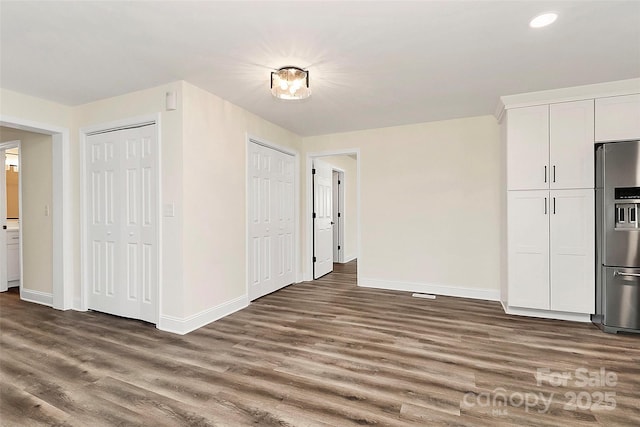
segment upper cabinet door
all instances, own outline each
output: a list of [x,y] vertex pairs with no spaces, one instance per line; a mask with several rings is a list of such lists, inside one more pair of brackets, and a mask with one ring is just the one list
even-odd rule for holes
[[594,188],[594,100],[585,100],[583,101],[560,103],[550,105],[549,115],[550,119],[550,161],[549,180],[551,189],[567,189]]
[[602,98],[595,100],[596,121],[595,124],[595,141],[598,142],[636,140],[640,139],[640,94]]
[[507,185],[510,190],[549,189],[549,105],[537,106],[511,109],[507,111]]

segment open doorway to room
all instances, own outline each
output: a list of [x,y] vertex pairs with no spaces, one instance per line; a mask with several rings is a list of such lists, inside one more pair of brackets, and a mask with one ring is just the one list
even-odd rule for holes
[[0,143],[0,162],[4,166],[3,172],[0,176],[0,215],[2,227],[0,231],[0,273],[0,292],[15,288],[19,291],[21,276],[20,223],[20,190],[21,184],[20,175],[21,171],[20,164],[20,140],[4,141],[5,137]]
[[[14,117],[0,115],[0,142],[20,140],[19,161],[19,189],[21,196],[18,224],[18,253],[20,257],[20,297],[25,300],[50,306],[64,310],[73,308],[73,298],[74,284],[72,268],[73,257],[72,244],[73,225],[70,206],[71,188],[69,161],[69,134],[68,129]],[[6,217],[0,217],[0,262],[4,262],[7,256],[7,230],[12,223]],[[0,276],[0,291],[7,291],[8,285],[4,267]]]
[[313,153],[307,154],[307,170],[309,171],[307,179],[307,208],[311,220],[308,224],[306,234],[308,260],[305,264],[308,280],[315,280],[333,271],[336,266],[343,271],[343,265],[350,263],[355,265],[358,256],[360,243],[359,186],[359,151],[353,150]]

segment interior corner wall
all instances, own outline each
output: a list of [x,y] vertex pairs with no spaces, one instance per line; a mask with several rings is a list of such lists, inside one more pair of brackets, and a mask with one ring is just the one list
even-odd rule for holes
[[[82,128],[143,116],[160,114],[160,137],[161,187],[160,192],[163,205],[174,204],[174,216],[166,217],[161,214],[162,231],[161,292],[160,298],[162,302],[159,315],[174,318],[181,318],[185,315],[184,296],[185,291],[182,279],[183,256],[182,245],[183,204],[182,200],[183,182],[182,178],[183,172],[182,123],[183,118],[182,103],[182,94],[184,83],[180,81],[148,89],[97,101],[73,108],[74,125],[72,132],[71,162],[73,170],[72,178],[75,185],[75,193],[80,195],[80,159],[79,133]],[[166,111],[166,92],[175,92],[178,105],[176,110]],[[74,207],[80,212],[79,197]],[[80,264],[79,244],[76,258]]]
[[[500,205],[500,140],[498,123],[492,115],[303,138],[304,153],[352,149],[360,149],[361,235],[358,263],[358,281],[360,285],[499,300],[500,286],[500,223],[505,220]],[[308,213],[301,216],[307,220],[312,216]],[[303,163],[301,175],[307,174]],[[308,198],[303,187],[303,199]]]
[[345,205],[343,209],[344,224],[343,251],[345,261],[349,261],[355,259],[358,253],[357,240],[358,213],[357,210],[357,160],[351,156],[345,155],[332,156],[322,157],[321,160],[330,164],[344,171],[344,189]]
[[247,188],[246,155],[246,142],[247,134],[292,150],[300,150],[300,137],[202,89],[186,83],[184,89],[184,129],[183,133],[184,163],[183,181],[184,199],[184,282],[188,284],[187,297],[188,315],[197,316],[203,313],[214,313],[219,307],[223,312],[225,307],[233,308],[248,303],[246,271],[246,194]]
[[[46,294],[53,294],[53,225],[51,216],[53,199],[52,176],[52,136],[10,128],[0,127],[0,143],[20,139],[21,145],[20,155],[22,184],[22,215],[19,220],[22,234],[23,272],[23,280],[21,284],[24,290],[36,291]],[[44,210],[48,206],[48,214]]]

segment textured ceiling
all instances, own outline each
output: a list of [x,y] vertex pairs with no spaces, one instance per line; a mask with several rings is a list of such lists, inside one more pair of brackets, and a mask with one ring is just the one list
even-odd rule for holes
[[[479,1],[345,2],[341,1],[249,2],[0,2],[0,85],[5,88],[73,106],[173,81],[186,80],[279,125],[305,136],[493,113],[500,95],[640,77],[640,1]],[[309,69],[313,95],[307,100],[295,102],[277,101],[269,93],[269,72],[287,64]],[[535,30],[528,27],[528,20],[538,13],[550,10],[558,12],[560,17],[551,27]]]

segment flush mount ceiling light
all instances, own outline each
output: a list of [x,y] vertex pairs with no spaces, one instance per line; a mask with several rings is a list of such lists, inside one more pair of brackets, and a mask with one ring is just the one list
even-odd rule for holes
[[277,98],[287,100],[298,100],[308,98],[311,94],[309,87],[309,72],[297,67],[290,66],[286,67],[283,67],[271,73],[271,94]]
[[541,28],[549,25],[556,21],[558,14],[551,12],[541,14],[535,17],[530,21],[529,26],[532,28]]

